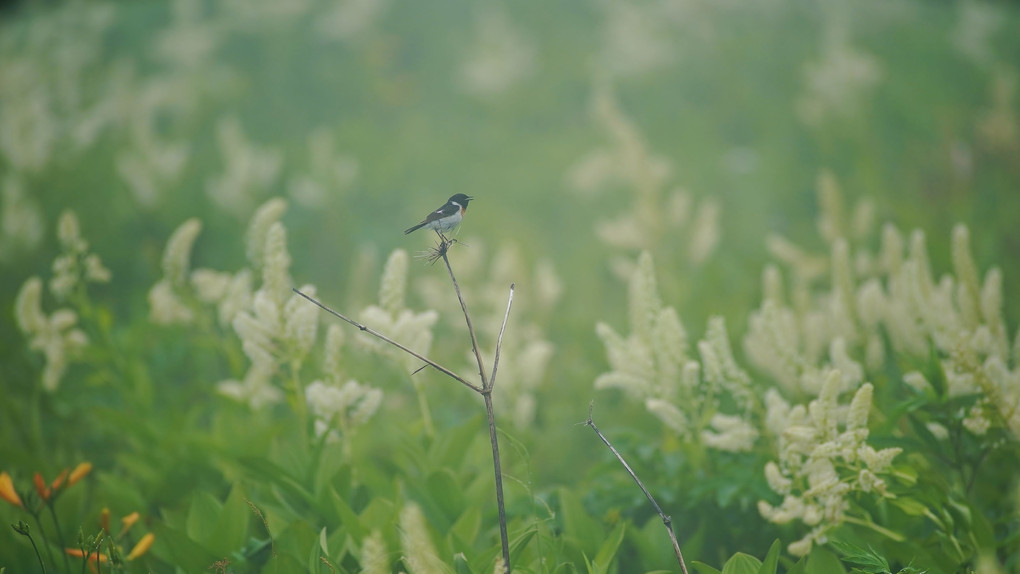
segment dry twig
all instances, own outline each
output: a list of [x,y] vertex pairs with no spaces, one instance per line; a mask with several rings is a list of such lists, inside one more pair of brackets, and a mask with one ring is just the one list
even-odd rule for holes
[[622,456],[609,441],[599,430],[593,421],[592,416],[593,405],[594,401],[589,404],[589,415],[584,424],[592,428],[597,435],[612,452],[624,467],[651,503],[662,520],[666,528],[672,543],[673,549],[683,574],[688,574],[684,559],[677,539],[672,526],[671,517],[664,513],[653,497]]

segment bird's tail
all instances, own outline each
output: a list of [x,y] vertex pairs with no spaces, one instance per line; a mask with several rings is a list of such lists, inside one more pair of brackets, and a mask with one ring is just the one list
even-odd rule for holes
[[413,226],[404,231],[405,234],[409,234],[419,229],[425,225],[425,222],[424,222],[417,225]]

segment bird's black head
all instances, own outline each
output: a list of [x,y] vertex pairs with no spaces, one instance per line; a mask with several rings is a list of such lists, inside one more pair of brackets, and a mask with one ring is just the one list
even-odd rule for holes
[[450,197],[448,201],[450,203],[455,203],[459,205],[464,208],[466,208],[470,200],[474,199],[474,198],[462,193],[458,193]]

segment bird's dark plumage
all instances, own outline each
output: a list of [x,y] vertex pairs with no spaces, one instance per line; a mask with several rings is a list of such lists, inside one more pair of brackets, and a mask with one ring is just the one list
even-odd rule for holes
[[427,227],[435,230],[439,232],[446,231],[458,225],[468,204],[473,198],[462,193],[458,193],[450,197],[446,203],[436,210],[428,214],[425,219],[418,224],[404,231],[408,234],[423,227]]

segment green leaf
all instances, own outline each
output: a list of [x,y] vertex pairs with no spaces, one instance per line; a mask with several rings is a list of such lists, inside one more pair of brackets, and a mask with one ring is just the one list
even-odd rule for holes
[[803,557],[795,563],[785,574],[805,574],[806,569],[807,557]]
[[872,547],[864,548],[843,540],[830,540],[829,545],[839,553],[844,561],[869,574],[891,574],[889,564],[885,557],[880,555]]
[[208,539],[207,545],[211,551],[219,555],[228,556],[242,547],[245,543],[252,511],[245,501],[244,490],[237,484],[228,496],[214,523],[214,529]]
[[343,524],[348,530],[354,539],[355,543],[359,545],[367,534],[366,529],[362,524],[361,520],[358,516],[343,498],[330,486],[328,489],[329,499],[334,509],[340,517]]
[[189,537],[204,544],[208,543],[214,534],[222,507],[221,503],[211,494],[205,491],[199,491],[193,494],[189,509],[186,527],[186,532]]
[[445,467],[430,474],[426,480],[426,487],[430,496],[447,519],[451,525],[456,521],[465,505],[463,491],[458,484],[452,472]]
[[722,570],[722,574],[757,574],[763,563],[756,558],[745,553],[737,552],[725,563]]
[[758,574],[776,574],[778,566],[778,562],[782,546],[780,541],[778,539],[774,541],[769,550],[764,561],[758,571]]
[[580,498],[573,489],[561,488],[558,493],[564,525],[564,534],[573,540],[583,552],[595,552],[606,535],[600,523],[588,515],[581,502]]
[[721,571],[713,567],[699,561],[692,561],[691,565],[695,570],[701,574],[721,574]]
[[178,529],[169,527],[160,522],[154,522],[151,526],[151,531],[155,536],[155,540],[152,550],[153,555],[175,565],[185,572],[206,572],[212,564],[222,557],[217,556],[191,538],[184,532]]
[[469,505],[461,515],[451,529],[452,534],[458,539],[461,545],[469,547],[473,545],[478,535],[481,525],[482,520],[481,511],[477,505]]
[[889,502],[910,516],[922,516],[929,512],[928,507],[916,499],[907,497],[899,497],[894,499],[889,500]]
[[820,546],[815,546],[807,557],[804,574],[846,574],[846,571],[838,557],[830,551]]
[[625,534],[625,523],[620,522],[609,535],[600,548],[593,559],[594,572],[598,574],[605,574],[608,570],[617,552]]

